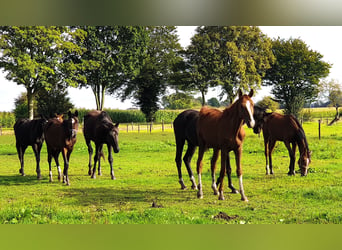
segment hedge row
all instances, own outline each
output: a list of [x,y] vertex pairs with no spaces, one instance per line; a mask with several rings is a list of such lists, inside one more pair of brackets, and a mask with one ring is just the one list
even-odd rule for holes
[[15,121],[15,117],[14,113],[10,112],[0,112],[0,126],[1,126],[5,128],[12,128],[14,125]]
[[[139,110],[121,110],[109,109],[105,109],[105,110],[109,115],[113,121],[113,122],[126,123],[145,123],[146,121],[144,114]],[[166,123],[174,122],[173,121],[181,111],[179,110],[160,110],[156,112],[155,117],[155,123],[160,123],[163,121]],[[91,110],[83,109],[78,109],[80,121],[83,122],[83,118],[86,113],[90,111]]]

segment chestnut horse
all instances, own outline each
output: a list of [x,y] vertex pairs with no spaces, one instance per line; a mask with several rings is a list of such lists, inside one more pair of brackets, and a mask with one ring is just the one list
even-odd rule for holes
[[[198,136],[197,130],[199,114],[199,111],[193,110],[185,110],[177,116],[173,123],[175,137],[176,143],[176,155],[175,159],[177,167],[178,172],[179,182],[181,186],[181,189],[186,189],[182,176],[181,166],[182,164],[182,154],[185,143],[187,140],[187,149],[185,154],[183,160],[187,169],[188,174],[192,183],[192,189],[197,189],[195,178],[194,178],[190,163],[193,156],[195,152],[197,146],[199,146],[198,140],[197,136]],[[219,150],[215,148],[211,162],[211,168],[212,178],[215,179],[215,175],[216,163],[218,156]]]
[[41,180],[40,161],[40,154],[44,139],[43,129],[48,120],[42,117],[41,119],[36,119],[32,120],[26,119],[21,119],[17,121],[14,125],[14,131],[16,139],[16,145],[17,151],[21,166],[19,173],[23,176],[25,176],[24,169],[24,156],[26,148],[30,145],[34,152],[36,160],[36,168],[37,178]]
[[[88,174],[91,175],[91,178],[96,178],[96,165],[98,161],[98,174],[101,175],[101,171],[100,158],[103,154],[102,150],[103,144],[107,144],[108,152],[108,160],[110,164],[111,177],[113,180],[115,179],[113,167],[113,163],[112,148],[115,154],[119,152],[118,136],[119,132],[118,125],[119,127],[119,123],[114,125],[111,119],[108,114],[104,111],[91,111],[84,116],[84,123],[83,132],[86,143],[88,148],[89,158],[89,163],[88,165],[89,169]],[[93,149],[91,145],[91,141],[94,141],[96,147],[96,151],[94,159],[94,166],[92,170],[92,159]]]
[[290,162],[288,175],[295,175],[295,169],[296,147],[298,146],[300,155],[298,163],[302,176],[306,176],[308,172],[308,167],[311,160],[311,152],[309,149],[308,143],[303,129],[298,120],[292,115],[284,115],[277,113],[264,113],[255,118],[256,122],[254,129],[254,133],[259,134],[262,128],[263,133],[265,150],[266,166],[266,174],[273,174],[272,155],[273,150],[275,146],[276,141],[283,141],[289,153],[290,158]]
[[73,148],[76,142],[76,137],[78,129],[79,122],[78,117],[78,110],[73,115],[69,110],[68,115],[68,119],[62,121],[58,118],[53,118],[49,120],[44,130],[45,140],[46,140],[48,156],[49,170],[49,178],[51,183],[52,181],[51,161],[53,156],[56,163],[58,171],[58,179],[61,180],[62,176],[60,167],[58,159],[59,154],[62,152],[64,162],[63,179],[63,183],[66,183],[66,185],[70,185],[69,181],[68,172],[70,156],[73,150]]
[[[209,148],[212,148],[221,150],[221,168],[219,180],[219,199],[224,200],[223,189],[223,181],[226,170],[229,166],[227,163],[229,160],[229,152],[234,150],[236,162],[236,170],[239,181],[239,189],[241,196],[241,200],[248,201],[248,200],[244,193],[242,177],[241,159],[242,151],[242,146],[245,135],[243,124],[247,123],[248,127],[254,127],[255,122],[253,116],[253,108],[254,104],[251,98],[254,92],[252,89],[248,95],[242,95],[241,89],[239,92],[239,99],[222,111],[205,107],[203,107],[200,111],[198,122],[198,132],[199,148],[197,164],[198,182],[198,189],[197,198],[203,198],[202,183],[201,177],[202,171],[202,161],[205,150]],[[231,177],[228,169],[227,173],[229,178]],[[213,186],[215,186],[213,178]]]

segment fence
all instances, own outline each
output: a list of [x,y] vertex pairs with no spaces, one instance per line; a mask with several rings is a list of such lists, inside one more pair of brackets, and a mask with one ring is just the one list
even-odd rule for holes
[[131,132],[139,132],[137,133],[144,132],[151,133],[154,131],[161,131],[163,132],[167,130],[171,130],[173,129],[173,125],[171,121],[171,123],[164,123],[162,120],[162,123],[138,123],[133,123],[122,124],[120,127],[119,125],[120,131]]

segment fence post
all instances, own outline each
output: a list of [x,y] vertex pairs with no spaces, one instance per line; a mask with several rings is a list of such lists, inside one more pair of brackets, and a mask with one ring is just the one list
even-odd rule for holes
[[138,133],[140,133],[140,124],[138,122]]
[[0,136],[2,136],[2,126],[0,124]]
[[162,132],[164,132],[164,121],[162,119]]
[[129,125],[127,123],[127,134],[128,132],[128,127]]
[[133,127],[133,121],[132,124],[132,132],[134,130]]
[[318,123],[318,127],[319,137],[319,141],[321,138],[321,120],[319,120]]

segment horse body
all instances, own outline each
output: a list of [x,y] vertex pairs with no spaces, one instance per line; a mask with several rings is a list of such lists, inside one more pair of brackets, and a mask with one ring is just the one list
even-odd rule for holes
[[48,156],[49,170],[49,174],[50,182],[52,182],[51,160],[53,156],[56,163],[58,171],[58,179],[61,180],[62,176],[58,158],[61,152],[63,157],[64,162],[63,177],[63,183],[70,185],[69,181],[68,172],[70,156],[73,150],[73,148],[76,142],[76,137],[79,123],[78,118],[78,114],[77,110],[73,115],[69,110],[68,119],[62,121],[58,118],[53,118],[49,120],[44,130],[44,133],[47,146]]
[[308,166],[311,161],[311,155],[303,128],[295,117],[291,115],[283,115],[276,113],[271,113],[265,115],[264,119],[257,121],[256,129],[255,133],[260,130],[261,126],[263,132],[265,149],[266,167],[266,174],[273,174],[272,157],[272,153],[275,146],[276,141],[283,141],[285,145],[288,150],[290,158],[290,162],[288,175],[295,175],[295,160],[296,148],[298,145],[300,156],[298,163],[301,171],[301,176],[307,176]]
[[[198,125],[198,129],[199,151],[197,163],[198,183],[198,199],[203,197],[201,176],[202,170],[202,163],[203,155],[206,149],[211,148],[221,150],[221,164],[219,194],[219,199],[224,199],[223,192],[223,179],[227,168],[227,170],[229,185],[232,189],[233,192],[235,192],[231,184],[231,171],[229,161],[229,152],[234,151],[236,160],[237,174],[239,180],[241,199],[247,202],[247,198],[244,193],[242,178],[241,158],[242,150],[242,145],[245,135],[242,125],[246,122],[249,127],[253,127],[255,122],[253,116],[253,103],[251,99],[253,92],[252,90],[248,95],[242,95],[242,91],[239,91],[239,99],[234,103],[223,111],[218,110],[205,107],[202,108],[199,114]],[[213,187],[214,185],[214,178],[213,180]]]
[[[83,132],[86,143],[88,148],[89,158],[89,163],[88,165],[89,169],[88,173],[92,178],[96,178],[96,165],[98,161],[98,174],[101,175],[101,170],[100,157],[104,155],[102,150],[103,144],[107,144],[108,152],[108,160],[110,164],[111,177],[113,180],[115,179],[113,167],[113,162],[112,149],[115,153],[119,153],[118,137],[119,131],[118,127],[119,125],[118,123],[114,125],[111,119],[106,112],[102,111],[90,111],[84,118],[84,125]],[[94,166],[92,170],[92,159],[93,149],[91,145],[92,140],[95,144],[96,148],[96,152],[94,158]]]
[[34,152],[36,160],[36,168],[37,178],[41,180],[40,163],[40,154],[44,139],[43,129],[47,121],[46,119],[42,118],[40,119],[36,119],[32,120],[26,119],[21,119],[16,122],[14,126],[14,130],[16,139],[16,145],[17,151],[21,166],[19,173],[23,176],[25,176],[24,169],[24,154],[27,147],[31,146]]

